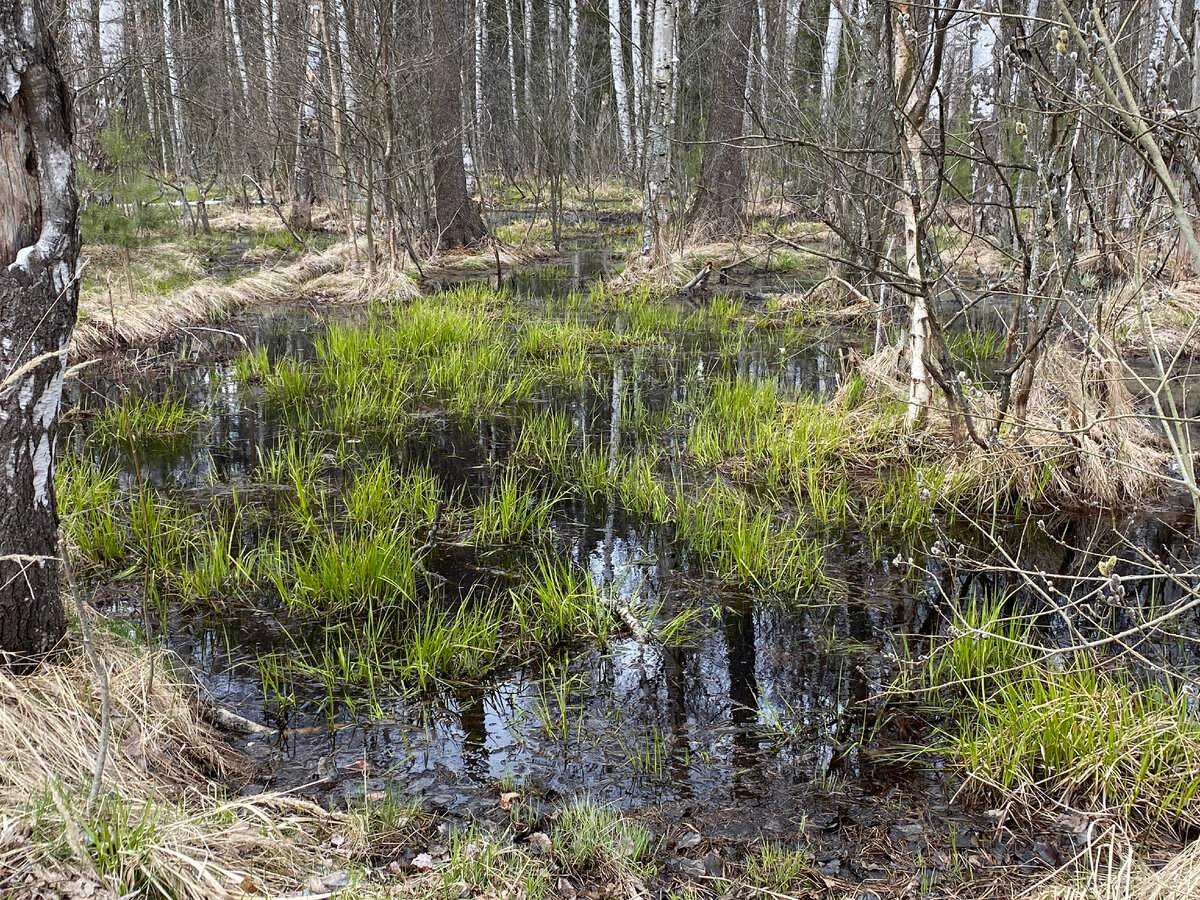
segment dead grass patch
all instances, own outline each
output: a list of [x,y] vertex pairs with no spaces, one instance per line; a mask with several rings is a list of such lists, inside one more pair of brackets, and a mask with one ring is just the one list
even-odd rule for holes
[[34,674],[18,678],[0,670],[0,893],[7,897],[83,896],[155,896],[203,900],[293,890],[307,879],[345,861],[346,854],[328,840],[343,824],[343,819],[303,800],[274,794],[230,799],[216,779],[227,771],[230,759],[215,733],[200,722],[192,696],[170,672],[167,657],[101,631],[96,636],[96,652],[107,671],[112,712],[107,761],[96,800],[90,803],[92,773],[102,742],[102,695],[76,634],[59,655]]
[[[1124,381],[1118,360],[1079,353],[1063,344],[1054,344],[1044,352],[1023,422],[1006,424],[993,448],[985,450],[965,440],[952,441],[949,417],[944,410],[932,409],[924,427],[904,437],[909,450],[930,458],[942,458],[950,473],[962,477],[962,483],[984,503],[1013,495],[1035,504],[1043,503],[1069,509],[1090,506],[1113,508],[1124,502],[1149,500],[1163,491],[1163,472],[1170,458],[1162,439],[1136,410],[1133,396]],[[900,377],[896,349],[889,347],[861,363],[862,372],[875,391],[899,401],[906,397],[906,385]],[[983,433],[998,414],[998,393],[969,385],[966,392]]]
[[252,303],[282,302],[312,295],[312,286],[318,279],[345,271],[351,261],[348,245],[339,245],[322,253],[309,255],[291,264],[245,276],[228,285],[212,279],[204,279],[186,288],[164,296],[140,295],[136,297],[113,295],[111,308],[107,296],[86,295],[80,299],[80,318],[73,336],[73,354],[87,356],[110,348],[150,343],[187,326],[221,319]]

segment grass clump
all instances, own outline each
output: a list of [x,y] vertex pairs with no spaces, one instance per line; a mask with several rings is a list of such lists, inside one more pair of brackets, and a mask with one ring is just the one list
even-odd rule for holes
[[147,446],[155,449],[170,450],[183,445],[189,436],[204,420],[203,413],[188,407],[184,400],[170,396],[151,401],[127,392],[120,400],[105,407],[96,420],[93,432],[100,439],[119,443],[127,447]]
[[490,602],[472,602],[468,598],[449,614],[432,605],[427,606],[407,628],[408,634],[402,646],[399,673],[405,682],[421,692],[430,691],[450,680],[475,680],[489,673],[500,661],[499,638],[504,621],[498,606]]
[[655,844],[653,837],[645,826],[622,817],[612,808],[585,797],[578,797],[559,807],[553,839],[556,855],[567,865],[577,871],[596,869],[606,870],[614,876],[629,875],[638,876],[650,872],[650,860]]
[[512,591],[513,619],[517,626],[518,640],[542,651],[586,638],[603,644],[616,629],[616,620],[611,606],[601,595],[587,574],[561,559],[540,553],[518,587]]
[[678,515],[677,535],[695,551],[706,570],[718,578],[732,582],[753,585],[783,594],[800,595],[826,583],[824,572],[824,554],[819,545],[801,535],[794,525],[781,520],[770,505],[757,504],[739,490],[717,483],[697,500],[677,500]]
[[74,557],[97,569],[106,569],[122,564],[126,555],[127,532],[119,513],[119,471],[114,467],[105,468],[79,456],[66,456],[56,468],[55,488],[61,524],[68,538]]
[[417,563],[413,556],[413,538],[407,533],[355,529],[343,534],[327,531],[318,537],[306,553],[301,552],[287,565],[271,575],[275,586],[289,607],[313,615],[326,615],[332,612],[361,609],[370,601],[402,602],[413,599],[416,591]]
[[413,467],[405,471],[398,471],[388,457],[382,457],[359,470],[342,496],[347,521],[351,526],[384,531],[402,529],[426,528],[430,525],[443,501],[441,486],[428,468],[423,466]]
[[1002,601],[975,601],[960,613],[949,638],[932,652],[928,666],[928,688],[944,702],[949,690],[957,690],[939,749],[963,767],[978,785],[1016,798],[1036,808],[1059,802],[1078,809],[1115,814],[1142,823],[1200,825],[1200,724],[1189,711],[1186,694],[1155,683],[1140,682],[1131,675],[1078,653],[1055,665],[1038,653],[1028,623],[1001,615]]
[[534,900],[553,896],[551,874],[542,863],[515,847],[501,836],[487,834],[476,825],[452,834],[447,863],[436,873],[439,880],[438,889],[422,894],[456,900],[464,896],[513,896]]
[[743,879],[752,890],[790,895],[820,883],[815,877],[814,864],[811,855],[803,848],[789,849],[776,841],[762,841],[744,859]]
[[557,501],[555,497],[539,496],[533,488],[512,469],[506,469],[472,511],[473,523],[472,538],[477,546],[500,544],[515,544],[542,536],[549,530],[550,518]]

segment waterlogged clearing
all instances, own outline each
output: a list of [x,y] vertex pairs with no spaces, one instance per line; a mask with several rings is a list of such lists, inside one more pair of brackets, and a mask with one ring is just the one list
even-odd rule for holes
[[[1172,634],[1138,639],[1139,669],[1103,674],[1089,662],[1030,651],[1120,631],[1173,601],[1180,587],[1121,565],[1128,587],[1106,593],[1104,562],[1117,544],[1189,566],[1191,547],[1162,521],[1045,518],[981,477],[910,450],[900,431],[903,407],[842,372],[868,339],[843,330],[798,327],[772,306],[719,297],[698,310],[641,293],[618,296],[596,288],[546,299],[468,284],[403,304],[311,314],[292,308],[264,312],[182,347],[177,359],[140,371],[126,360],[77,383],[58,490],[79,576],[124,627],[179,653],[217,703],[277,731],[238,740],[260,766],[242,790],[290,787],[345,807],[409,801],[438,816],[507,827],[521,840],[550,816],[587,816],[608,805],[648,828],[636,855],[661,876],[714,877],[744,855],[778,891],[864,881],[929,888],[1065,864],[1089,824],[1077,813],[1157,805],[1142,817],[1194,823],[1200,739],[1178,684],[1138,687],[1159,659],[1185,674],[1196,668],[1183,639],[1197,629],[1194,615],[1172,621]],[[1005,570],[1011,552],[1028,568],[1096,581],[1092,605],[1056,611],[1044,588]],[[991,809],[995,788],[1066,805],[1052,818],[1019,828]],[[1048,749],[1037,735],[1057,731],[1077,738]],[[1098,745],[1122,766],[1088,763]]]

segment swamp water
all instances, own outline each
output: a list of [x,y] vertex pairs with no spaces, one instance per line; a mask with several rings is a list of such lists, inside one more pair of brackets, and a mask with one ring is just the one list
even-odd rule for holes
[[[530,300],[465,286],[394,309],[264,310],[229,326],[229,333],[197,332],[172,360],[88,372],[74,385],[67,448],[66,477],[115,503],[113,536],[78,503],[66,523],[91,563],[81,568],[97,605],[175,651],[219,704],[281,731],[235,741],[259,766],[244,791],[287,787],[339,804],[390,790],[450,818],[502,822],[529,831],[562,800],[582,794],[630,810],[676,841],[685,822],[703,835],[708,874],[758,838],[808,844],[823,874],[848,881],[937,880],[982,865],[1048,866],[1066,860],[1075,827],[1019,835],[955,796],[962,780],[926,754],[934,728],[920,710],[886,703],[882,695],[908,659],[947,627],[942,595],[999,589],[994,577],[965,575],[921,551],[937,528],[972,534],[932,513],[923,477],[839,470],[829,452],[845,438],[820,410],[856,389],[840,382],[843,354],[863,347],[860,335],[797,330],[720,298],[705,310],[579,294]],[[1084,523],[1030,529],[1020,518],[991,523],[993,531],[1025,542],[1024,562],[1064,572],[1074,565],[1050,531],[1082,544]],[[758,434],[778,404],[795,401],[807,412],[789,425],[788,465],[768,472],[738,470],[729,459],[779,434]],[[1182,553],[1168,525],[1138,524],[1140,545]],[[1182,643],[1156,648],[1184,672],[1195,667]],[[872,479],[887,483],[859,504],[843,490]],[[498,809],[499,794],[520,791],[521,815]]]

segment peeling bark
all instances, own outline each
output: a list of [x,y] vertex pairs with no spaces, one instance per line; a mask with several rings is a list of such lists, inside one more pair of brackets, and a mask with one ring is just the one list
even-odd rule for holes
[[54,451],[66,353],[75,318],[78,290],[75,272],[79,241],[71,145],[71,113],[68,93],[38,0],[0,0],[0,172],[0,275],[0,525],[0,663],[21,668],[33,663],[60,641],[66,626],[58,590],[57,527],[54,490]]
[[649,255],[653,250],[661,253],[663,233],[670,215],[668,187],[670,168],[669,133],[672,115],[671,92],[674,76],[673,42],[675,29],[676,5],[675,0],[658,0],[653,13],[652,84],[646,152],[647,175],[643,219],[643,255]]

